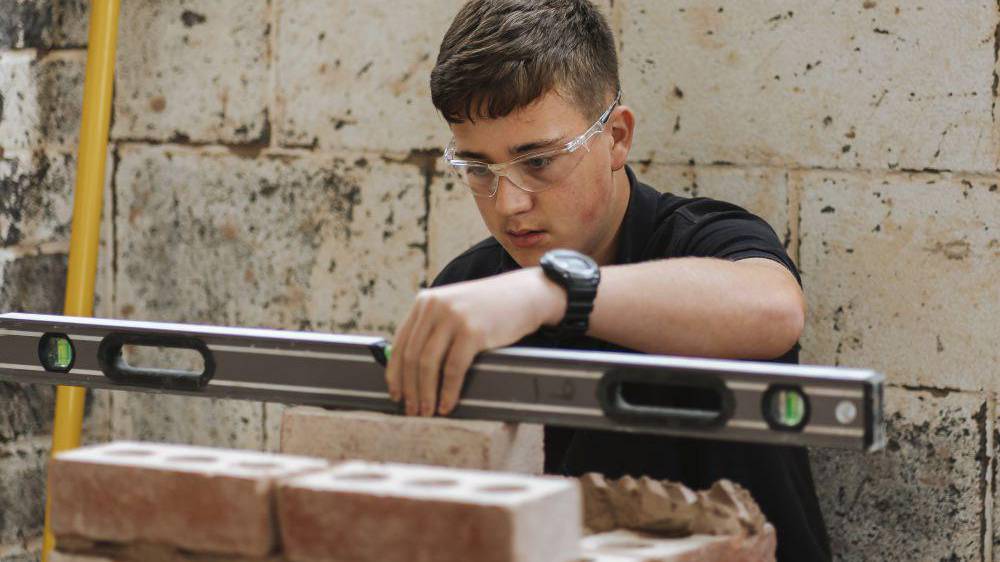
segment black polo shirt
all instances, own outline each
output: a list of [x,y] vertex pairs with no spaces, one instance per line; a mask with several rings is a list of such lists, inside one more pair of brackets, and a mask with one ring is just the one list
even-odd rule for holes
[[[748,488],[778,532],[778,560],[790,562],[830,560],[829,542],[815,492],[807,451],[803,448],[677,438],[602,431],[546,427],[546,472],[573,475],[596,471],[614,478],[627,474],[679,481],[695,489],[705,489],[720,478],[728,478]],[[781,262],[801,281],[796,268],[772,228],[763,219],[735,205],[706,198],[689,198],[661,193],[637,181],[631,169],[627,168],[631,194],[620,232],[615,264],[629,264],[665,258],[697,256],[736,260],[759,256]],[[450,262],[432,283],[436,286],[491,276],[520,268],[493,237],[483,240]],[[597,339],[582,337],[560,347],[613,351],[634,351]],[[523,338],[517,345],[552,347],[551,343],[538,333]],[[774,362],[798,363],[798,345]],[[662,295],[668,299],[683,299],[684,295]]]

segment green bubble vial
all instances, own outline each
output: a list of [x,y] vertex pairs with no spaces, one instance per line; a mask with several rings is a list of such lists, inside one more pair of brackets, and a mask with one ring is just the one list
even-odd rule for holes
[[74,350],[70,341],[67,336],[56,334],[46,334],[42,342],[42,349],[40,355],[45,369],[52,371],[67,371],[72,367],[74,360]]
[[801,391],[793,389],[788,389],[775,392],[771,395],[771,409],[772,419],[777,423],[786,427],[793,428],[802,424],[805,418],[806,412],[806,403]]

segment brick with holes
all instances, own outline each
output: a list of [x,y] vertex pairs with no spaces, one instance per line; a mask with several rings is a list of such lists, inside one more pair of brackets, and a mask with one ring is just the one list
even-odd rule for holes
[[121,543],[144,542],[169,545],[193,551],[259,557],[269,554],[278,545],[272,504],[278,479],[327,468],[328,463],[320,459],[200,447],[123,441],[73,450],[56,455],[49,465],[49,490],[52,500],[52,529],[57,537],[72,537]]
[[278,514],[285,556],[294,562],[565,562],[577,559],[582,529],[582,511],[579,485],[575,480],[412,465],[347,462],[326,471],[285,480],[278,489]]
[[359,411],[334,411],[313,407],[295,407],[285,411],[282,419],[281,448],[282,453],[323,457],[332,461],[353,460],[430,465],[447,467],[541,474],[544,462],[543,443],[543,429],[541,425],[508,423],[493,421],[411,417]]

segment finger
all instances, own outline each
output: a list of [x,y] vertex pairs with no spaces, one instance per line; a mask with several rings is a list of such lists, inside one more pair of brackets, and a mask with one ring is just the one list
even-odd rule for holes
[[452,341],[453,332],[447,322],[438,322],[433,334],[427,339],[419,364],[419,370],[418,389],[420,397],[420,414],[424,416],[432,416],[437,408],[437,400],[443,359]]
[[396,332],[392,347],[392,352],[389,357],[385,372],[385,378],[390,396],[393,401],[398,402],[402,396],[402,359],[408,337],[417,315],[417,304],[416,302],[407,315],[402,325]]
[[418,308],[416,319],[410,328],[407,341],[402,356],[401,372],[406,415],[418,415],[420,403],[419,388],[419,363],[428,338],[434,327],[433,323],[434,319],[433,305],[429,302],[423,302]]
[[439,414],[448,416],[453,410],[458,402],[466,375],[475,357],[481,350],[473,338],[463,337],[454,341],[449,350],[443,369],[443,381],[441,385],[441,391],[439,410]]

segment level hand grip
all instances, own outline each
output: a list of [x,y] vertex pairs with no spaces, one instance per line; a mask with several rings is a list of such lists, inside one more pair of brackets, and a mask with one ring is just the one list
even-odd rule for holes
[[[98,349],[98,361],[104,375],[116,384],[138,386],[168,390],[180,390],[195,391],[203,389],[214,375],[215,363],[212,353],[204,342],[194,337],[159,334],[131,333],[111,333],[103,338]],[[179,369],[169,369],[130,366],[123,356],[124,345],[194,350],[200,354],[204,365],[202,372],[198,373]]]
[[644,423],[674,427],[715,427],[724,425],[732,416],[734,405],[732,393],[721,379],[708,374],[664,372],[655,368],[622,368],[609,371],[603,375],[597,386],[598,401],[608,418],[637,423]]

